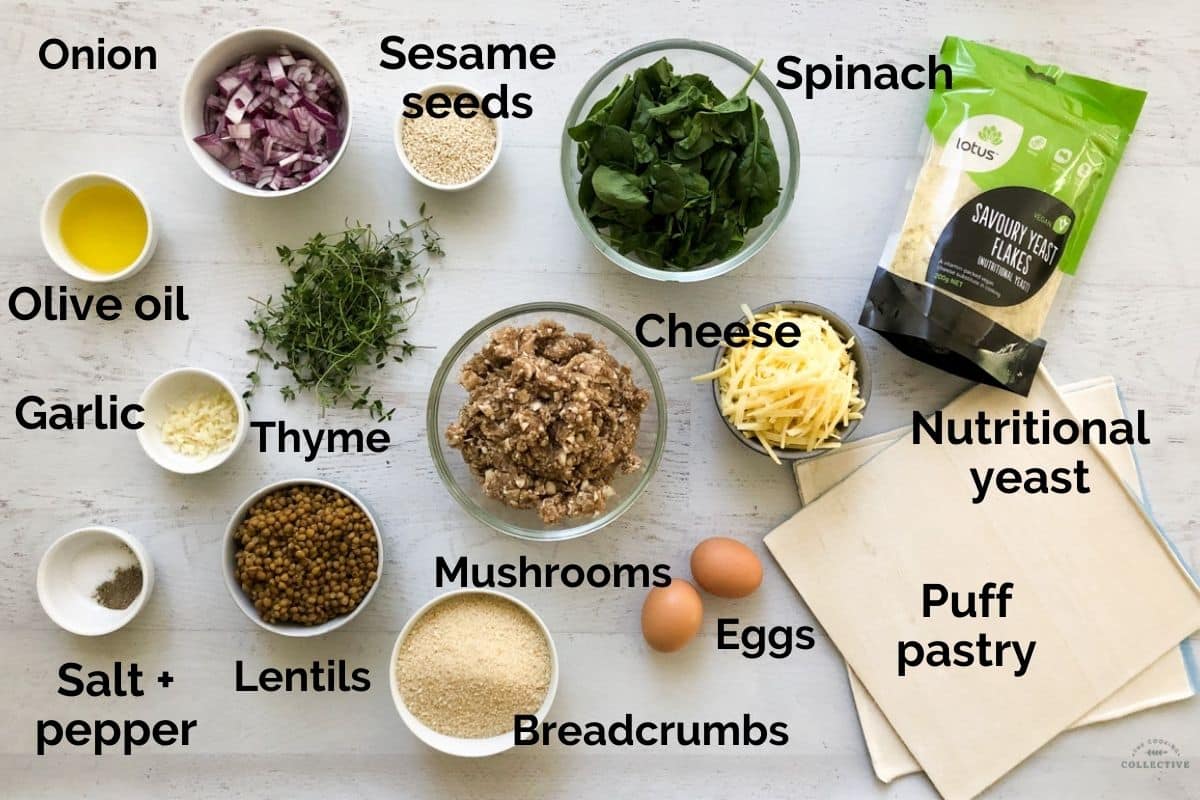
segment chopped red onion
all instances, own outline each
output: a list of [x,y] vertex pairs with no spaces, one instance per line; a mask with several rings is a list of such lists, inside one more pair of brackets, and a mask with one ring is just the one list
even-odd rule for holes
[[223,73],[217,78],[217,83],[221,94],[227,97],[233,93],[243,82],[239,76],[232,71]]
[[284,68],[279,56],[274,55],[267,58],[267,62],[268,76],[276,88],[283,89],[287,82]]
[[244,82],[249,81],[253,76],[257,70],[257,59],[252,55],[248,55],[243,58],[241,63],[234,69],[239,78]]
[[246,108],[246,112],[251,114],[259,108],[262,104],[271,99],[269,94],[264,91],[260,91],[254,98]]
[[318,103],[310,100],[306,96],[300,102],[318,122],[324,126],[328,127],[332,126],[336,127],[338,123],[335,115],[330,111]]
[[261,156],[257,150],[249,149],[240,151],[240,166],[250,169],[261,169],[263,165]]
[[295,85],[304,86],[311,82],[313,75],[313,63],[310,59],[297,60],[295,65],[290,68],[287,73],[287,79]]
[[253,99],[255,94],[249,84],[243,83],[233,94],[230,98],[228,104],[225,109],[225,116],[234,124],[240,123],[246,111],[247,106]]
[[263,57],[247,56],[216,77],[216,91],[206,97],[204,115],[205,133],[193,140],[206,152],[230,170],[231,178],[259,189],[284,190],[302,185],[321,175],[342,144],[344,132],[337,116],[344,103],[333,76],[315,60],[280,47],[276,53]]

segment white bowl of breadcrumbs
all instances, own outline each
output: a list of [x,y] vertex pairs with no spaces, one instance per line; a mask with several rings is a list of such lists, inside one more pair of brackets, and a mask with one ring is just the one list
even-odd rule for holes
[[539,729],[553,702],[558,682],[558,656],[548,629],[531,608],[510,595],[492,590],[453,590],[434,599],[414,613],[397,638],[389,665],[391,695],[401,718],[414,735],[432,748],[454,756],[481,757],[498,754],[513,747],[517,714],[535,718]]
[[[459,191],[475,186],[489,174],[498,160],[502,144],[502,135],[499,120],[490,118],[479,110],[472,116],[466,118],[450,108],[445,116],[435,117],[427,113],[411,118],[403,110],[397,115],[394,134],[396,150],[401,162],[414,179],[430,188],[447,191]],[[457,103],[460,95],[474,97],[473,109],[479,109],[483,95],[468,87],[458,84],[443,83],[426,87],[421,93],[423,107],[430,96],[436,94],[446,95],[452,103]]]

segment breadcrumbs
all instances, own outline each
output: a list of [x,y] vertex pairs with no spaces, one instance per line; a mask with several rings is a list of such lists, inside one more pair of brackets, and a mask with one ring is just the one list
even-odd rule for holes
[[507,733],[515,729],[514,715],[537,713],[549,692],[552,664],[549,644],[538,622],[522,608],[502,597],[486,593],[456,595],[436,605],[418,619],[401,646],[395,667],[402,701],[419,720],[441,734],[466,738],[485,738]]
[[[451,186],[461,184],[471,180],[485,171],[493,159],[498,144],[495,122],[479,111],[469,119],[452,112],[441,119],[426,114],[413,118],[405,118],[402,124],[402,146],[410,164],[421,175],[434,183]],[[458,95],[450,95],[451,103]]]

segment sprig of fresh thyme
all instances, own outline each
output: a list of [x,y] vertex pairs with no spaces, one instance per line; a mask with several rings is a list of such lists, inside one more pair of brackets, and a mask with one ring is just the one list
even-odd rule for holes
[[399,229],[380,236],[371,226],[358,223],[335,235],[315,234],[298,250],[281,245],[276,248],[281,262],[291,270],[291,281],[277,298],[256,299],[253,317],[245,322],[260,339],[259,345],[248,352],[259,360],[246,377],[250,384],[243,396],[249,400],[261,383],[260,369],[263,362],[291,371],[291,382],[279,390],[286,401],[295,398],[297,390],[313,391],[323,411],[352,397],[351,408],[366,408],[373,420],[390,420],[395,409],[388,409],[361,375],[370,364],[380,369],[389,361],[401,362],[416,349],[405,337],[428,267],[422,256],[443,256],[442,241],[422,203],[416,222],[400,221]]

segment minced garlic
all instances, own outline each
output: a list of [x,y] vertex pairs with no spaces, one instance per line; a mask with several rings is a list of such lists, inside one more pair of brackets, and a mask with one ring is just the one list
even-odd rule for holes
[[239,424],[238,409],[232,397],[226,392],[215,392],[194,398],[185,405],[171,407],[160,429],[163,442],[182,455],[203,458],[228,449],[235,440]]

